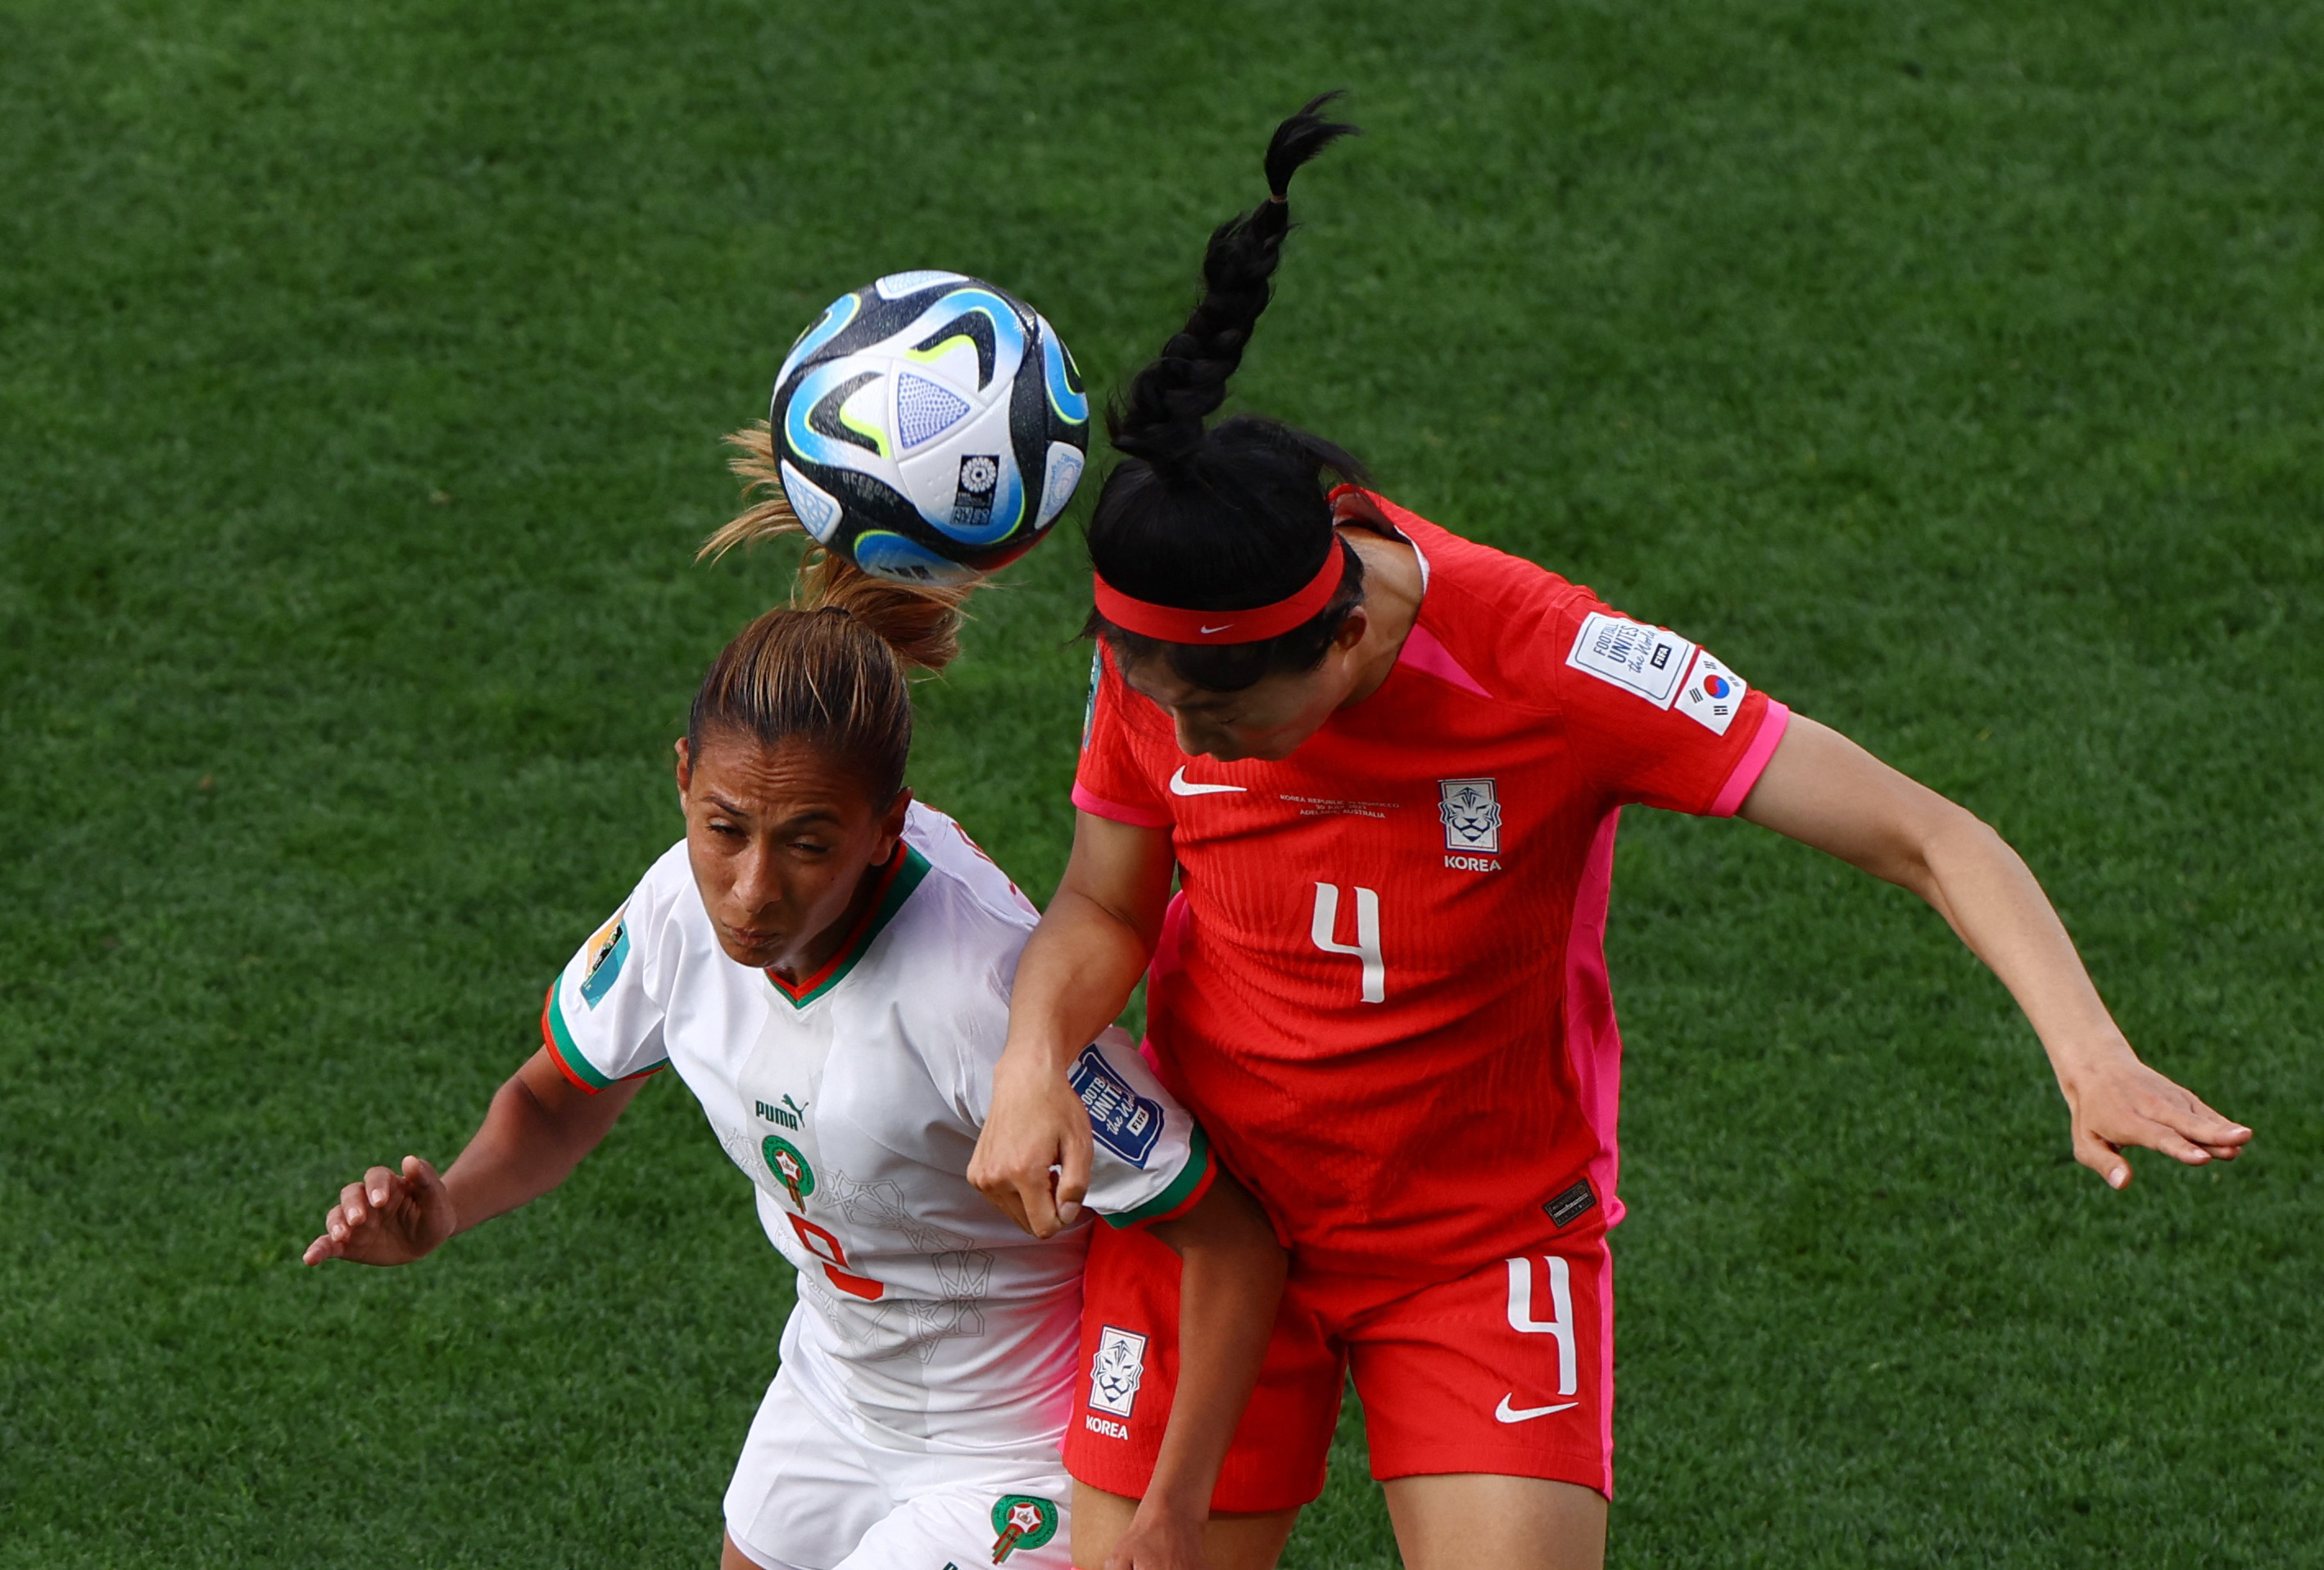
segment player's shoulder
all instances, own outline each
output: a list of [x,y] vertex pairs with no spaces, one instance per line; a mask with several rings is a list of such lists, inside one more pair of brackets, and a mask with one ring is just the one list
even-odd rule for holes
[[1529,706],[1549,705],[1575,639],[1590,616],[1605,609],[1593,592],[1548,567],[1454,533],[1384,498],[1374,498],[1382,514],[1406,535],[1423,557],[1425,585],[1411,656],[1425,667],[1441,664],[1455,684],[1472,684],[1495,700]]
[[998,968],[1013,975],[1016,956],[1038,920],[1038,912],[998,864],[948,815],[917,801],[908,808],[903,839],[912,862],[903,875],[917,880],[897,915],[899,947],[911,947],[934,971],[961,969],[964,974],[980,975]]

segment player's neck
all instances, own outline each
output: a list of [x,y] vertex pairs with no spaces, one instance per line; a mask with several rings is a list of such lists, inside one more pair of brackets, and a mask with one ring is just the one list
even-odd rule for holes
[[1423,593],[1423,580],[1415,547],[1400,537],[1386,537],[1363,528],[1342,528],[1342,536],[1362,559],[1365,568],[1364,608],[1369,624],[1353,658],[1358,677],[1341,708],[1360,702],[1379,690],[1391,674],[1416,620]]
[[[843,914],[803,943],[795,953],[767,967],[769,972],[793,987],[807,978],[814,976],[831,961],[857,932],[882,892],[890,868],[887,862],[866,867]],[[891,852],[890,860],[905,856],[905,847],[899,839]]]

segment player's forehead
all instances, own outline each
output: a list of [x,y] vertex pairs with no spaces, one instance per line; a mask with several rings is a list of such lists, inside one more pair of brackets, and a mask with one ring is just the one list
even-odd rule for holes
[[715,731],[705,735],[693,764],[692,794],[706,803],[742,816],[774,822],[829,822],[844,824],[877,814],[862,772],[825,749],[797,739],[770,743],[754,737]]

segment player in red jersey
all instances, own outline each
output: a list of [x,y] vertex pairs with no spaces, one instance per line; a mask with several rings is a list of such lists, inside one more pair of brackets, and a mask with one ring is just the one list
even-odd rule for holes
[[[1321,99],[1279,128],[1266,160],[1271,200],[1213,234],[1204,299],[1112,417],[1120,451],[1090,525],[1100,651],[1074,798],[1081,812],[1069,869],[1017,973],[1008,1046],[971,1180],[1034,1232],[1052,1230],[1080,1199],[1091,1139],[1065,1074],[1072,1054],[1148,975],[1149,1053],[1288,1241],[1294,1269],[1260,1381],[1214,1492],[1208,1549],[1220,1570],[1272,1564],[1301,1506],[1317,1494],[1345,1372],[1352,1370],[1404,1559],[1418,1569],[1600,1565],[1611,1481],[1612,1298],[1606,1231],[1619,1217],[1616,1123],[1620,1054],[1601,950],[1618,813],[1628,803],[1753,820],[1924,896],[2013,991],[2046,1048],[2070,1110],[2075,1154],[2118,1189],[2134,1143],[2194,1163],[2234,1157],[2250,1135],[2135,1058],[2024,863],[1976,818],[1768,697],[1688,639],[1627,618],[1548,571],[1459,538],[1360,487],[1360,466],[1328,442],[1247,416],[1205,429],[1269,294],[1293,170],[1346,129],[1320,119]],[[1175,1380],[1175,1265],[1167,1250],[1109,1236],[1090,1257],[1082,1348],[1091,1377],[1065,1456],[1076,1480],[1076,1561],[1094,1566],[1144,1492]]]

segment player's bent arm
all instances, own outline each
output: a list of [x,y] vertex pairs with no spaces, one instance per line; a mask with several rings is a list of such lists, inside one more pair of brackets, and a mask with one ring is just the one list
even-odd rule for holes
[[1074,841],[1064,879],[1020,958],[1012,989],[1007,1045],[996,1066],[991,1109],[967,1172],[970,1180],[999,1209],[1036,1236],[1049,1236],[1072,1220],[1086,1189],[1092,1146],[1086,1111],[1066,1080],[1068,1068],[1080,1051],[1116,1018],[1138,983],[1160,933],[1174,863],[1168,831],[1128,825],[1084,813],[1078,813]]
[[339,1201],[327,1215],[324,1233],[305,1252],[309,1266],[335,1258],[383,1265],[410,1262],[425,1256],[450,1236],[536,1198],[558,1186],[599,1142],[633,1097],[641,1080],[620,1081],[593,1097],[566,1079],[543,1047],[499,1088],[480,1127],[448,1171],[440,1176],[417,1155],[406,1155],[400,1171],[381,1165],[343,1189]]
[[1156,1570],[1201,1564],[1200,1547],[1218,1474],[1254,1386],[1273,1329],[1288,1260],[1260,1206],[1222,1168],[1201,1200],[1183,1217],[1154,1225],[1152,1233],[1180,1255],[1179,1372],[1171,1409],[1151,1479],[1128,1532],[1106,1558],[1107,1570]]
[[1961,807],[1883,763],[1831,729],[1796,714],[1738,815],[1829,853],[1923,896],[2007,987],[2038,1034],[2070,1107],[2076,1158],[2118,1189],[2131,1179],[2121,1148],[2138,1144],[2192,1164],[2236,1156],[2252,1134],[2140,1061],[2099,996],[2055,911],[2025,864],[1995,831]]

